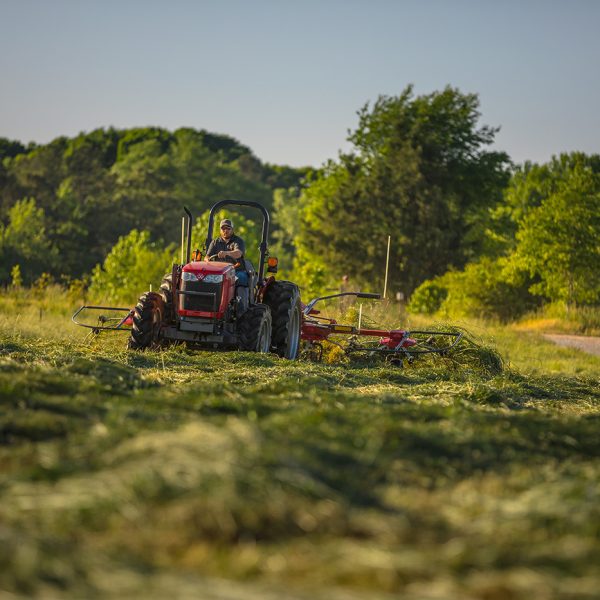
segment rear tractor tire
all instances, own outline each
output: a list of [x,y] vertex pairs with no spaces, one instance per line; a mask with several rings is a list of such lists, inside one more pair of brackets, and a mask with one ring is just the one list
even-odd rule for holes
[[140,297],[134,310],[132,330],[128,345],[128,349],[137,350],[156,349],[160,347],[161,343],[160,334],[165,318],[165,304],[161,295],[154,292],[147,292]]
[[271,351],[284,358],[293,360],[298,358],[301,335],[302,314],[300,304],[300,293],[297,285],[287,281],[274,281],[265,292],[264,301],[271,309],[273,325],[272,343]]
[[258,304],[250,307],[240,319],[238,328],[239,344],[240,350],[255,352],[266,353],[270,351],[272,330],[272,324],[271,313],[269,307],[263,304]]

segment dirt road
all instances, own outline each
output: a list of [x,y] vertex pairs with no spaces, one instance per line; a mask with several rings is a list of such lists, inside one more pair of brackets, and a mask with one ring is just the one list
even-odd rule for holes
[[600,356],[600,337],[570,335],[558,334],[544,334],[544,338],[545,338],[561,346],[571,347],[576,348],[595,355]]

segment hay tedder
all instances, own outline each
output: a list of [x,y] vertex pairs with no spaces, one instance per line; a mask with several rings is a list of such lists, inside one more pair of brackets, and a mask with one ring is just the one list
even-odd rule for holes
[[316,298],[303,307],[303,317],[301,337],[304,342],[307,357],[316,360],[322,360],[324,341],[337,346],[347,355],[360,355],[371,358],[380,357],[400,365],[406,360],[409,364],[420,355],[431,354],[446,355],[459,344],[463,336],[461,331],[438,331],[393,329],[389,330],[373,328],[341,324],[332,318],[321,316],[315,305],[321,301],[344,297],[355,297],[361,299],[381,299],[379,294],[356,292],[344,292]]
[[[263,217],[259,264],[256,270],[249,260],[234,264],[218,261],[216,256],[203,258],[200,251],[191,252],[192,215],[186,207],[187,222],[182,233],[182,264],[173,265],[171,272],[164,276],[159,292],[148,291],[141,295],[135,307],[131,308],[86,305],[79,308],[72,317],[73,323],[88,328],[93,335],[105,331],[124,331],[129,333],[128,347],[133,350],[157,349],[179,343],[202,349],[235,349],[258,352],[273,352],[284,358],[295,359],[301,355],[316,360],[322,360],[324,344],[339,346],[346,355],[380,356],[394,363],[412,362],[418,355],[427,354],[445,355],[458,345],[462,337],[461,332],[417,331],[372,329],[337,323],[335,319],[322,316],[315,307],[318,302],[347,296],[362,299],[380,299],[379,293],[346,292],[315,298],[307,304],[301,303],[299,287],[290,281],[277,281],[274,275],[277,271],[277,259],[268,255],[269,213],[260,203],[245,201],[221,201],[210,209],[205,251],[210,247],[216,212],[227,205],[257,208]],[[241,269],[248,273],[248,286],[237,284],[236,271]]]

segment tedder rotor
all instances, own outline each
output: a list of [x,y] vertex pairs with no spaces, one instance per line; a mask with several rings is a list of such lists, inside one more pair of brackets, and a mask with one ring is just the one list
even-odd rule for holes
[[463,337],[463,333],[459,331],[450,332],[426,330],[380,329],[359,327],[338,323],[335,319],[322,316],[315,306],[318,302],[346,296],[351,296],[364,299],[381,299],[380,294],[357,292],[345,292],[316,298],[303,307],[302,339],[304,343],[307,356],[321,361],[323,353],[323,342],[327,341],[341,348],[346,355],[362,355],[370,358],[381,357],[399,365],[405,360],[410,363],[419,355],[429,354],[446,355],[457,346]]

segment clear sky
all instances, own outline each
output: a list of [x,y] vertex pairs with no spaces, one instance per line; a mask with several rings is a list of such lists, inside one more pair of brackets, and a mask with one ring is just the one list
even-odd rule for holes
[[347,148],[346,133],[357,125],[357,109],[382,94],[397,95],[411,82],[417,94],[440,90],[448,84],[480,95],[482,124],[501,126],[496,146],[508,152],[514,161],[545,161],[562,151],[600,152],[600,0],[420,0],[219,0],[0,0],[0,137],[44,143],[60,135],[72,135],[99,127],[163,126],[171,130],[184,125],[229,134],[250,147],[260,159],[277,164],[317,166]]

